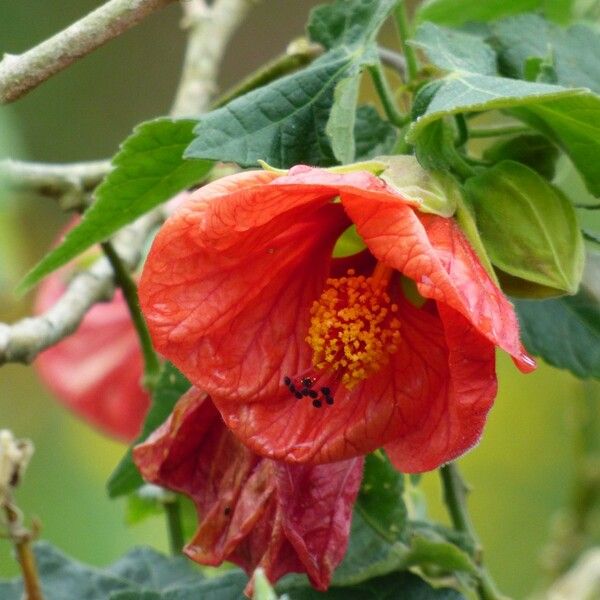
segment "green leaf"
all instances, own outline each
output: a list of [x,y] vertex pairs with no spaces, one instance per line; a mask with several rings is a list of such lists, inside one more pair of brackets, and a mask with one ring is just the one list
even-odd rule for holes
[[335,157],[341,164],[347,164],[354,161],[356,151],[355,144],[356,107],[361,76],[357,74],[342,80],[336,85],[334,92],[334,100],[325,131],[331,142],[332,150]]
[[515,302],[521,326],[521,336],[528,350],[541,357],[551,365],[571,371],[575,375],[582,378],[600,378],[600,256],[596,254],[589,254],[582,284],[578,293],[574,296],[542,301],[520,300]]
[[374,107],[369,105],[366,105],[358,107],[354,132],[355,144],[355,161],[363,161],[391,152],[398,138],[398,130],[388,121],[382,119]]
[[534,171],[523,164],[511,161],[503,161],[491,168],[483,171],[466,182],[465,188],[475,214],[480,234],[492,263],[503,271],[514,277],[535,283],[554,291],[554,295],[576,292],[582,276],[584,255],[582,238],[572,206],[563,194]]
[[455,26],[474,21],[489,21],[519,13],[541,10],[550,18],[563,22],[570,16],[573,0],[486,0],[477,2],[473,0],[425,0],[416,12],[418,21],[430,21],[441,24]]
[[290,75],[238,98],[223,107],[203,116],[195,130],[196,138],[185,151],[185,158],[207,158],[217,160],[235,162],[242,166],[255,166],[258,160],[263,160],[274,167],[287,168],[300,163],[322,166],[329,166],[336,163],[330,143],[325,131],[334,97],[334,90],[339,82],[354,74],[362,55],[360,51],[349,53],[345,48],[329,52],[302,71]]
[[143,441],[159,426],[164,422],[171,412],[179,398],[189,389],[190,383],[169,363],[164,364],[152,398],[152,403],[146,417],[141,434],[127,451],[125,455],[111,475],[107,483],[107,489],[109,496],[113,498],[132,492],[144,483],[132,460],[132,447]]
[[44,277],[68,262],[95,244],[105,240],[118,230],[182,190],[203,180],[208,174],[212,166],[212,162],[183,160],[182,153],[193,138],[193,128],[196,122],[192,120],[159,119],[140,124],[125,142],[113,159],[114,169],[96,191],[96,200],[85,213],[80,223],[68,233],[63,242],[44,257],[26,276],[19,286],[20,291],[24,292]]
[[528,14],[502,20],[490,25],[492,42],[498,51],[500,67],[503,73],[510,77],[524,78],[527,61],[532,58],[544,59],[551,56],[558,83],[566,87],[586,87],[600,94],[600,32],[590,27],[579,24],[566,29],[556,26],[538,15]]
[[446,572],[461,571],[473,575],[477,575],[477,566],[468,554],[454,544],[447,541],[440,537],[434,538],[420,534],[414,534],[410,540],[410,546],[407,550],[403,562],[403,567],[421,566],[436,567],[441,569]]
[[408,572],[392,573],[382,577],[377,577],[356,586],[339,588],[333,587],[326,592],[318,592],[308,587],[287,591],[290,600],[318,600],[322,598],[332,600],[464,600],[464,596],[457,591],[446,587],[434,588],[418,576]]
[[403,538],[407,519],[407,511],[402,498],[404,488],[403,477],[391,464],[388,457],[381,451],[366,455],[363,479],[357,501],[354,510],[360,510],[362,516],[369,525],[384,537],[391,541]]
[[[423,150],[419,151],[419,146],[427,145],[434,151],[436,132],[429,129],[438,121],[449,115],[496,109],[506,109],[513,115],[529,124],[551,139],[564,150],[582,174],[591,192],[600,195],[600,162],[596,160],[600,147],[600,98],[588,92],[553,85],[466,73],[449,75],[441,82],[433,97],[428,86],[418,92],[415,104],[420,106],[427,105],[426,109],[411,126],[407,134],[407,142],[417,145],[417,156],[425,167],[433,165],[421,161],[431,152]],[[422,93],[428,96],[423,100],[418,99]]]
[[410,43],[424,51],[427,57],[433,64],[446,71],[450,71],[478,73],[486,75],[495,75],[497,71],[496,66],[496,54],[488,44],[479,37],[462,32],[441,27],[427,21],[417,29],[415,36]]
[[483,152],[483,158],[487,161],[494,163],[504,160],[511,160],[520,162],[535,170],[547,179],[551,180],[555,172],[555,165],[559,155],[557,147],[544,136],[536,134],[525,134],[505,139],[499,140]]
[[[468,73],[454,73],[441,80],[434,96],[430,99],[424,112],[412,125],[407,135],[407,141],[414,144],[427,126],[444,117],[460,113],[466,113],[533,105],[546,107],[566,98],[573,100],[587,97],[584,91],[564,88],[560,86]],[[419,97],[422,93],[430,95],[430,90],[425,89],[419,91],[415,104],[422,103]]]
[[339,0],[335,3],[317,8],[312,14],[309,30],[313,40],[321,42],[331,50],[303,70],[284,77],[234,100],[225,106],[202,117],[195,130],[196,138],[186,150],[185,157],[235,162],[243,166],[254,166],[259,159],[277,168],[287,168],[300,163],[318,166],[330,166],[336,164],[336,158],[344,160],[353,155],[354,107],[358,88],[358,77],[365,66],[375,64],[378,60],[376,47],[374,41],[378,31],[395,3],[393,0]]
[[526,106],[511,109],[511,113],[538,130],[559,145],[570,158],[582,176],[590,192],[596,196],[600,196],[600,163],[597,159],[600,149],[600,97],[590,93],[558,98],[550,102]]
[[396,3],[396,0],[337,0],[330,3],[318,6],[311,11],[307,27],[308,36],[313,41],[321,44],[328,49],[341,46],[352,46],[369,44],[374,41],[381,26]]
[[422,167],[414,156],[403,155],[376,157],[380,161],[386,163],[389,167],[379,176],[404,197],[417,204],[419,211],[436,214],[446,217],[450,217],[455,213],[457,205],[461,197],[460,187],[454,178],[447,171],[437,170],[427,171]]
[[120,559],[106,569],[107,573],[136,584],[141,587],[154,591],[162,591],[170,587],[188,585],[196,582],[203,577],[188,559],[181,557],[168,557],[151,548],[145,547],[139,547],[133,549]]
[[[103,569],[84,565],[66,556],[46,542],[39,542],[34,547],[44,600],[196,600],[203,598],[214,600],[242,600],[247,578],[240,570],[235,569],[218,578],[205,579],[190,561],[182,557],[167,557],[149,548],[136,548],[112,565]],[[6,582],[0,581],[0,599],[5,600],[21,600],[23,588],[20,578]]]

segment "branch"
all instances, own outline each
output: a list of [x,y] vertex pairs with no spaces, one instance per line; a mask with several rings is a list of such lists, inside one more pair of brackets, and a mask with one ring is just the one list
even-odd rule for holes
[[[108,261],[104,258],[95,262],[91,268],[76,275],[70,282],[67,290],[51,308],[40,316],[25,318],[11,325],[0,324],[0,365],[9,362],[17,362],[30,363],[38,353],[74,332],[87,312],[96,302],[109,300],[114,292],[113,271]],[[142,246],[153,228],[162,221],[162,211],[155,211],[143,217],[130,226],[122,230],[115,238],[115,245],[121,258],[129,270],[135,269],[142,257]]]
[[249,10],[252,0],[216,0],[210,8],[204,0],[188,0],[181,3],[184,13],[182,24],[188,31],[189,38],[180,82],[171,113],[177,116],[196,116],[207,109],[217,89],[216,80],[221,61],[228,43],[233,33],[241,23]]
[[47,164],[6,159],[0,161],[0,193],[4,188],[10,192],[34,194],[55,199],[63,210],[82,209],[86,207],[94,190],[111,169],[110,161],[96,161],[68,164]]
[[151,13],[172,3],[175,0],[109,0],[108,2],[81,19],[37,46],[20,55],[12,55],[6,54],[0,64],[0,104],[7,104],[20,98],[55,74],[61,71],[110,40],[118,36],[135,25]]
[[[109,299],[114,291],[114,274],[107,260],[103,258],[99,260],[88,270],[80,273],[72,279],[66,291],[56,304],[42,315],[23,319],[12,325],[0,324],[0,365],[7,362],[31,362],[41,351],[58,342],[74,332],[92,306],[97,302]],[[196,72],[201,79],[197,82],[191,79],[190,73],[185,66],[177,97],[192,98],[199,113],[207,109],[215,88],[214,79],[229,39],[248,7],[248,0],[216,0],[202,27],[191,27],[187,44],[193,47],[197,57],[210,56],[213,64],[206,63],[202,69]],[[164,210],[157,208],[117,234],[114,240],[116,250],[127,269],[134,270],[142,258],[142,249],[153,228],[164,219]],[[172,115],[181,115],[180,111],[186,110],[186,102],[177,102],[172,111]],[[57,167],[64,174],[75,165]],[[192,5],[198,8],[199,2],[191,0],[189,10]],[[192,61],[192,52],[188,49],[186,56]],[[185,90],[188,85],[194,88],[193,92]],[[218,44],[214,40],[218,36],[222,38]],[[203,44],[211,50],[205,53]]]

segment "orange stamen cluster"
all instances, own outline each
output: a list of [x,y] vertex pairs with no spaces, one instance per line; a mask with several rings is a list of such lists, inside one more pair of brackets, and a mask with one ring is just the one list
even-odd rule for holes
[[354,270],[349,270],[346,276],[339,278],[328,278],[324,291],[311,307],[311,322],[306,340],[313,350],[313,365],[318,369],[327,369],[341,373],[341,382],[349,389],[376,372],[389,361],[389,356],[397,351],[400,334],[400,321],[395,315],[399,305],[392,303],[387,290],[391,271],[385,267],[385,272],[376,270],[372,277],[356,276]]

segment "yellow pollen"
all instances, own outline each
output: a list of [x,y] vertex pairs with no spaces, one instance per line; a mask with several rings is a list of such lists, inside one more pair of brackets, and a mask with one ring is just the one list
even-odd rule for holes
[[341,382],[350,389],[388,363],[390,355],[397,351],[400,337],[400,322],[396,315],[398,311],[398,304],[393,304],[387,290],[392,269],[378,265],[371,277],[355,276],[355,270],[349,270],[346,277],[327,279],[325,289],[318,300],[314,302],[310,310],[311,320],[306,340],[313,351],[313,365],[317,368],[341,372]]

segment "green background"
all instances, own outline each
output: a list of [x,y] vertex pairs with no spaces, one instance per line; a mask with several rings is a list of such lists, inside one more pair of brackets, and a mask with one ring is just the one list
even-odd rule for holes
[[[540,556],[553,516],[567,499],[573,470],[571,416],[573,402],[583,393],[583,384],[568,374],[542,365],[534,375],[522,376],[505,356],[499,356],[500,392],[480,446],[460,461],[474,490],[470,502],[474,521],[484,543],[487,563],[503,590],[519,598],[532,590],[539,575]],[[0,108],[0,152],[16,157],[55,162],[103,158],[111,155],[137,122],[167,113],[178,78],[185,37],[178,28],[179,8],[173,5],[57,76],[12,106]],[[157,517],[130,528],[124,526],[124,503],[107,499],[103,485],[125,448],[102,437],[74,418],[53,401],[29,367],[10,365],[0,368],[0,425],[34,441],[37,450],[17,500],[28,516],[41,518],[44,537],[80,560],[99,565],[110,562],[135,544],[148,543],[166,550],[164,523]],[[14,198],[0,204],[0,320],[11,321],[27,314],[31,298],[17,299],[10,291],[16,279],[38,260],[66,219],[52,202],[44,199]],[[254,8],[230,47],[223,68],[221,83],[223,89],[284,48],[290,39],[301,34],[309,7],[317,3],[292,0],[266,0]],[[55,0],[51,3],[23,0],[0,3],[0,52],[19,53],[100,4],[89,0]],[[423,478],[433,514],[444,519],[436,475]],[[0,576],[16,573],[9,545],[0,539]]]

